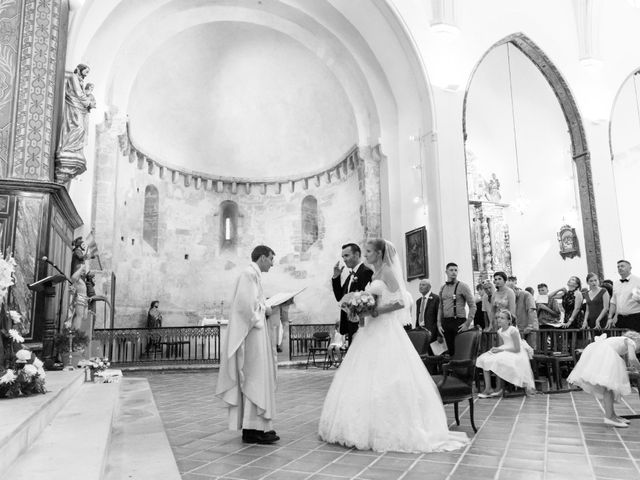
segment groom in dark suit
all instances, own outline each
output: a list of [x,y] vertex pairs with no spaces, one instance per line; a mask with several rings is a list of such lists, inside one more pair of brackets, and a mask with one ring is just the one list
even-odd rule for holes
[[[342,258],[349,272],[343,283],[341,275],[344,268],[338,261],[334,267],[332,281],[332,285],[334,294],[337,301],[340,302],[344,295],[351,292],[359,291],[363,291],[367,285],[371,282],[373,271],[364,265],[361,259],[361,249],[357,244],[349,243],[342,246]],[[339,333],[346,336],[350,346],[354,335],[358,329],[358,323],[350,322],[347,313],[341,309]]]
[[439,296],[431,291],[431,282],[427,279],[421,279],[419,285],[419,291],[421,296],[416,303],[416,319],[414,329],[423,328],[427,330],[431,333],[431,339],[434,340],[439,336],[437,325],[437,317],[440,301]]

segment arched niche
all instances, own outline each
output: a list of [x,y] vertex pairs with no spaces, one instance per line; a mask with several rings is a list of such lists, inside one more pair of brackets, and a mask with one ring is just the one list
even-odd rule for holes
[[615,183],[615,193],[621,234],[623,258],[633,261],[640,258],[640,244],[638,240],[640,233],[640,225],[637,219],[638,215],[637,210],[636,193],[640,176],[640,68],[630,74],[622,84],[616,96],[612,110],[609,130],[612,167]]
[[159,218],[159,196],[158,189],[153,185],[147,185],[145,188],[143,218],[143,240],[157,252],[158,248]]
[[220,252],[226,252],[235,253],[237,249],[238,237],[238,206],[235,202],[227,200],[222,202],[220,205]]
[[301,251],[305,252],[317,241],[319,236],[318,213],[318,203],[316,198],[311,195],[307,195],[303,200],[301,204]]
[[[557,69],[540,48],[525,35],[518,33],[500,40],[486,52],[475,67],[466,89],[463,110],[463,120],[472,241],[475,245],[474,268],[488,260],[492,262],[494,234],[491,230],[491,213],[484,215],[482,201],[491,201],[507,212],[507,221],[493,227],[504,229],[503,243],[513,252],[519,249],[519,259],[503,257],[497,266],[512,266],[516,275],[527,276],[526,281],[562,281],[578,268],[602,274],[602,263],[589,154],[581,118],[570,90]],[[479,142],[477,130],[474,140],[473,121],[474,84],[483,74],[484,67],[494,62],[501,73],[484,99],[483,122],[490,127],[497,120],[504,128],[483,132],[484,137]],[[581,256],[561,257],[558,234],[565,223],[575,229]],[[483,172],[479,164],[491,157],[491,151],[478,145],[483,142],[501,147],[502,160],[497,178],[500,188],[497,196],[495,190],[496,182],[490,169]],[[542,208],[544,203],[555,197],[563,203]],[[520,226],[515,239],[509,221]],[[485,191],[477,187],[484,179]],[[546,111],[549,116],[547,120],[540,121]],[[540,225],[549,225],[544,232]],[[555,142],[547,141],[550,134]],[[535,95],[530,89],[538,88]]]

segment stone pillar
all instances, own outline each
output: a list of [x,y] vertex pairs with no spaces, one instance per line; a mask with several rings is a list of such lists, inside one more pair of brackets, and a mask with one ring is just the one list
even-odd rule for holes
[[381,197],[380,174],[380,164],[384,157],[379,144],[375,146],[360,147],[358,151],[360,161],[358,166],[358,170],[360,189],[363,195],[363,204],[361,208],[361,222],[364,228],[364,233],[365,239],[372,238],[378,238],[382,236]]
[[129,155],[129,146],[126,128],[126,118],[114,112],[106,116],[105,121],[97,127],[95,145],[96,143],[91,220],[91,225],[97,243],[100,247],[102,268],[108,270],[112,269],[113,255],[116,247],[114,233],[117,196],[118,163],[125,156]]
[[[67,33],[68,5],[67,0],[13,0],[7,3],[21,9],[19,25],[20,29],[17,57],[19,64],[12,91],[16,91],[12,115],[15,120],[9,154],[6,178],[48,181],[54,180],[54,167],[53,163],[58,135],[63,83]],[[3,2],[0,8],[0,17],[12,8],[3,8],[7,2]]]

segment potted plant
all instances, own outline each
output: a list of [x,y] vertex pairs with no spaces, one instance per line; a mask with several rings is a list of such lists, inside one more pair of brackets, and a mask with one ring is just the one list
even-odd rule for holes
[[85,332],[71,327],[64,327],[62,331],[58,333],[54,337],[54,344],[56,351],[60,356],[62,361],[65,366],[75,366],[83,357],[84,351],[89,343],[89,339]]

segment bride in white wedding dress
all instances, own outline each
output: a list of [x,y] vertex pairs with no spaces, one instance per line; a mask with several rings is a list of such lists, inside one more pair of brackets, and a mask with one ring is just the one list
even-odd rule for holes
[[410,322],[409,306],[404,303],[406,288],[399,258],[394,246],[388,241],[377,239],[367,242],[365,256],[367,263],[373,266],[375,274],[366,290],[376,296],[377,307],[364,326],[359,329],[340,367],[336,373],[325,400],[319,424],[319,435],[326,442],[340,444],[362,450],[412,452],[427,452],[453,450],[468,444],[465,432],[449,432],[444,408],[437,388],[401,325]]

